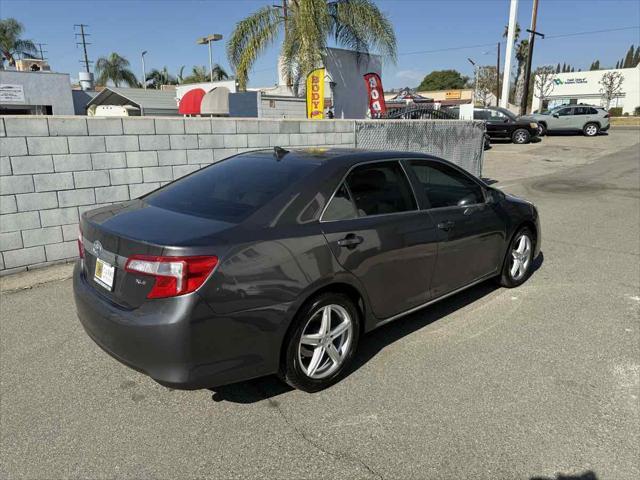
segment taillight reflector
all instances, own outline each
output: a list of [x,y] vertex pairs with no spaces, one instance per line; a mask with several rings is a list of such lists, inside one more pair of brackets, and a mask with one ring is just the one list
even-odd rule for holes
[[79,230],[78,238],[77,240],[79,255],[80,258],[83,259],[85,258],[85,254],[83,242],[83,237],[82,232],[83,231]]
[[201,286],[211,273],[217,264],[218,258],[214,256],[186,256],[182,257],[135,255],[128,258],[124,270],[134,273],[154,277],[155,281],[152,290],[148,293],[147,298],[166,298],[191,293]]

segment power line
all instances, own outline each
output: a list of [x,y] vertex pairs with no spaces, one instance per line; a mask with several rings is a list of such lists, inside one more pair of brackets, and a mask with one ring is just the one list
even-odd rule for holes
[[[636,29],[640,29],[640,25],[634,26],[597,30],[578,32],[574,32],[565,34],[551,35],[546,35],[545,39],[561,38],[574,36],[594,34]],[[411,52],[399,53],[398,56],[402,56],[435,53],[467,49],[495,46],[495,43],[487,43],[485,44],[480,44],[455,47],[449,47],[438,49]]]

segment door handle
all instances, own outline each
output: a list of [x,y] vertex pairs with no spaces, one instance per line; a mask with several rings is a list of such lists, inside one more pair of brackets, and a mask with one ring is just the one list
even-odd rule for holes
[[345,247],[349,249],[353,249],[358,245],[363,242],[363,238],[354,234],[348,234],[345,238],[338,240],[337,244],[341,247]]
[[440,229],[444,231],[448,231],[452,229],[455,224],[455,222],[451,221],[447,221],[439,223],[438,222],[437,227]]

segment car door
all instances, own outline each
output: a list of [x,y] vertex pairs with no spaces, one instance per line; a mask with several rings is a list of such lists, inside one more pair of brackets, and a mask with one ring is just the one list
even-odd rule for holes
[[513,132],[514,128],[512,121],[505,115],[501,111],[490,109],[485,110],[489,113],[487,124],[492,126],[496,138],[509,138]]
[[387,318],[424,303],[426,299],[432,272],[435,265],[439,235],[431,217],[418,209],[417,202],[403,167],[395,159],[362,164],[353,168],[339,187],[321,216],[321,227],[333,254],[342,267],[356,276],[365,288],[375,316],[381,319]]
[[501,266],[505,240],[505,221],[495,209],[492,203],[486,201],[483,187],[467,173],[438,160],[411,160],[408,164],[427,206],[427,210],[438,231],[439,236],[437,261],[430,287],[430,295],[435,298],[460,288],[497,272]]
[[569,107],[558,110],[553,116],[554,119],[553,124],[553,130],[557,130],[566,131],[575,129],[574,123],[576,119],[575,118],[573,113],[574,109],[573,107]]
[[575,107],[573,114],[573,120],[571,123],[571,129],[576,130],[582,130],[586,124],[590,121],[592,117],[590,114],[591,109],[588,107]]

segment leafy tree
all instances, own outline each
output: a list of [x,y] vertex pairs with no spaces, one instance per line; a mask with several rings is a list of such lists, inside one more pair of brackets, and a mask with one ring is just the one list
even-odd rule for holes
[[633,62],[632,66],[634,67],[638,65],[640,62],[640,45],[636,47],[636,50],[634,55]]
[[556,68],[555,73],[560,73],[561,71],[561,67],[560,63],[558,63]]
[[282,9],[271,5],[264,6],[243,20],[237,23],[227,45],[227,54],[241,89],[246,88],[249,72],[260,54],[277,39],[280,31],[284,30],[284,39],[281,47],[282,71],[287,82],[296,91],[300,79],[316,68],[324,64],[327,51],[327,41],[330,36],[338,45],[367,54],[371,48],[375,48],[388,58],[395,60],[397,53],[396,39],[391,22],[379,9],[372,0],[287,0],[288,4],[286,23]]
[[[202,83],[210,81],[210,73],[207,67],[203,66],[193,66],[191,74],[183,79],[183,83],[187,84],[192,83]],[[213,64],[213,80],[216,81],[224,80],[229,78],[229,76],[225,70],[219,64]]]
[[593,62],[592,63],[589,69],[591,71],[600,70],[600,62],[601,61],[597,60]]
[[18,56],[35,57],[38,55],[36,47],[33,41],[21,38],[24,28],[22,24],[13,18],[0,19],[0,52],[2,56],[0,59],[0,67],[3,67],[6,60],[10,66],[15,66],[16,60]]
[[614,71],[604,73],[599,83],[601,86],[600,91],[604,105],[608,111],[609,108],[613,99],[619,96],[622,91],[622,87],[621,86],[624,80],[624,76],[621,73]]
[[154,69],[148,74],[145,80],[150,88],[160,89],[162,85],[175,85],[177,82],[175,78],[169,72],[167,67],[165,66],[162,70]]
[[468,84],[469,78],[461,75],[457,70],[441,70],[439,71],[434,71],[424,77],[424,78],[416,90],[421,91],[446,90],[451,89],[462,89]]
[[96,81],[101,85],[106,85],[110,80],[117,87],[124,83],[131,87],[140,86],[133,72],[129,68],[129,62],[125,57],[121,56],[117,53],[113,52],[107,57],[101,57],[96,61],[95,70],[98,77]]
[[631,45],[624,58],[624,62],[623,63],[622,68],[631,68],[635,65],[633,65],[634,53],[634,47],[635,46]]

